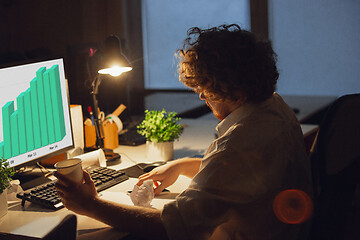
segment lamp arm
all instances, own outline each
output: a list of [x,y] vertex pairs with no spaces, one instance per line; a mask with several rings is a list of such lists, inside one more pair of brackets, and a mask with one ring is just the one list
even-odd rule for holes
[[98,89],[100,84],[102,80],[102,78],[97,75],[95,79],[92,83],[92,94],[93,94],[97,95],[98,93]]
[[98,101],[97,99],[98,89],[100,84],[102,80],[101,77],[97,76],[93,82],[92,85],[92,89],[93,87],[91,94],[93,99],[94,113],[95,126],[96,136],[96,144],[97,148],[103,148],[104,146],[104,137],[102,125],[102,121],[103,120],[99,119],[98,105]]

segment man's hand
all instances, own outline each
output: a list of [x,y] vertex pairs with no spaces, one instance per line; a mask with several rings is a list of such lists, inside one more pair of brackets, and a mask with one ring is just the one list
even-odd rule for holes
[[[195,176],[199,169],[201,162],[201,158],[184,158],[180,159],[168,162],[168,163],[159,167],[154,168],[153,170],[148,173],[141,175],[137,184],[139,186],[145,181],[149,179],[153,180],[155,185],[159,185],[154,189],[155,196],[159,194],[167,187],[172,185],[176,181],[180,174],[187,176],[191,178]],[[156,184],[160,181],[160,185]]]
[[94,183],[91,178],[88,172],[83,171],[83,175],[84,181],[81,183],[75,182],[67,178],[63,175],[57,172],[53,175],[59,179],[55,185],[59,196],[62,200],[64,206],[73,211],[80,214],[86,215],[90,215],[92,211],[92,207],[94,202],[98,197],[96,189]]
[[[177,179],[180,174],[180,171],[179,166],[173,163],[169,163],[155,168],[151,171],[140,176],[137,184],[138,186],[142,185],[145,180],[152,179],[154,182],[155,186],[157,186],[154,190],[154,192],[155,196],[159,194],[167,187],[173,184]],[[160,182],[160,185],[157,184],[157,182]]]
[[59,179],[55,186],[64,204],[68,209],[80,214],[90,217],[109,225],[117,228],[121,231],[130,233],[148,239],[167,239],[166,231],[161,220],[161,210],[135,206],[126,205],[105,200],[98,197],[94,183],[87,172],[83,170],[84,183],[78,183],[70,180],[63,175],[57,172],[53,175]]

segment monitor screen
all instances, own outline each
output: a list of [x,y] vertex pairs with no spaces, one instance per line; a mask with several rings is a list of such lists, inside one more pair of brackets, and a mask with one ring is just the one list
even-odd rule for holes
[[48,156],[73,148],[73,140],[70,116],[68,93],[65,75],[63,59],[55,59],[51,60],[15,66],[0,69],[0,104],[1,108],[0,117],[0,156],[8,160],[10,167],[18,167],[38,161]]

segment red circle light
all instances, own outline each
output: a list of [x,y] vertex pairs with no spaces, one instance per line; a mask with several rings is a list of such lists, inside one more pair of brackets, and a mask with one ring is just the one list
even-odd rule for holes
[[281,192],[275,197],[273,204],[273,209],[276,216],[279,220],[285,223],[290,224],[299,224],[304,222],[309,219],[312,214],[313,210],[313,204],[311,198],[303,191],[295,189],[289,189]]

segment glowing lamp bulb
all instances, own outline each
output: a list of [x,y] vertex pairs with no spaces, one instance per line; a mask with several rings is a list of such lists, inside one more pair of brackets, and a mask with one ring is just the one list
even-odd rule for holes
[[120,76],[123,72],[127,72],[132,70],[132,68],[130,67],[123,67],[117,66],[113,66],[111,67],[106,69],[102,69],[98,71],[99,73],[104,74],[110,74],[112,76],[117,77],[115,76]]

